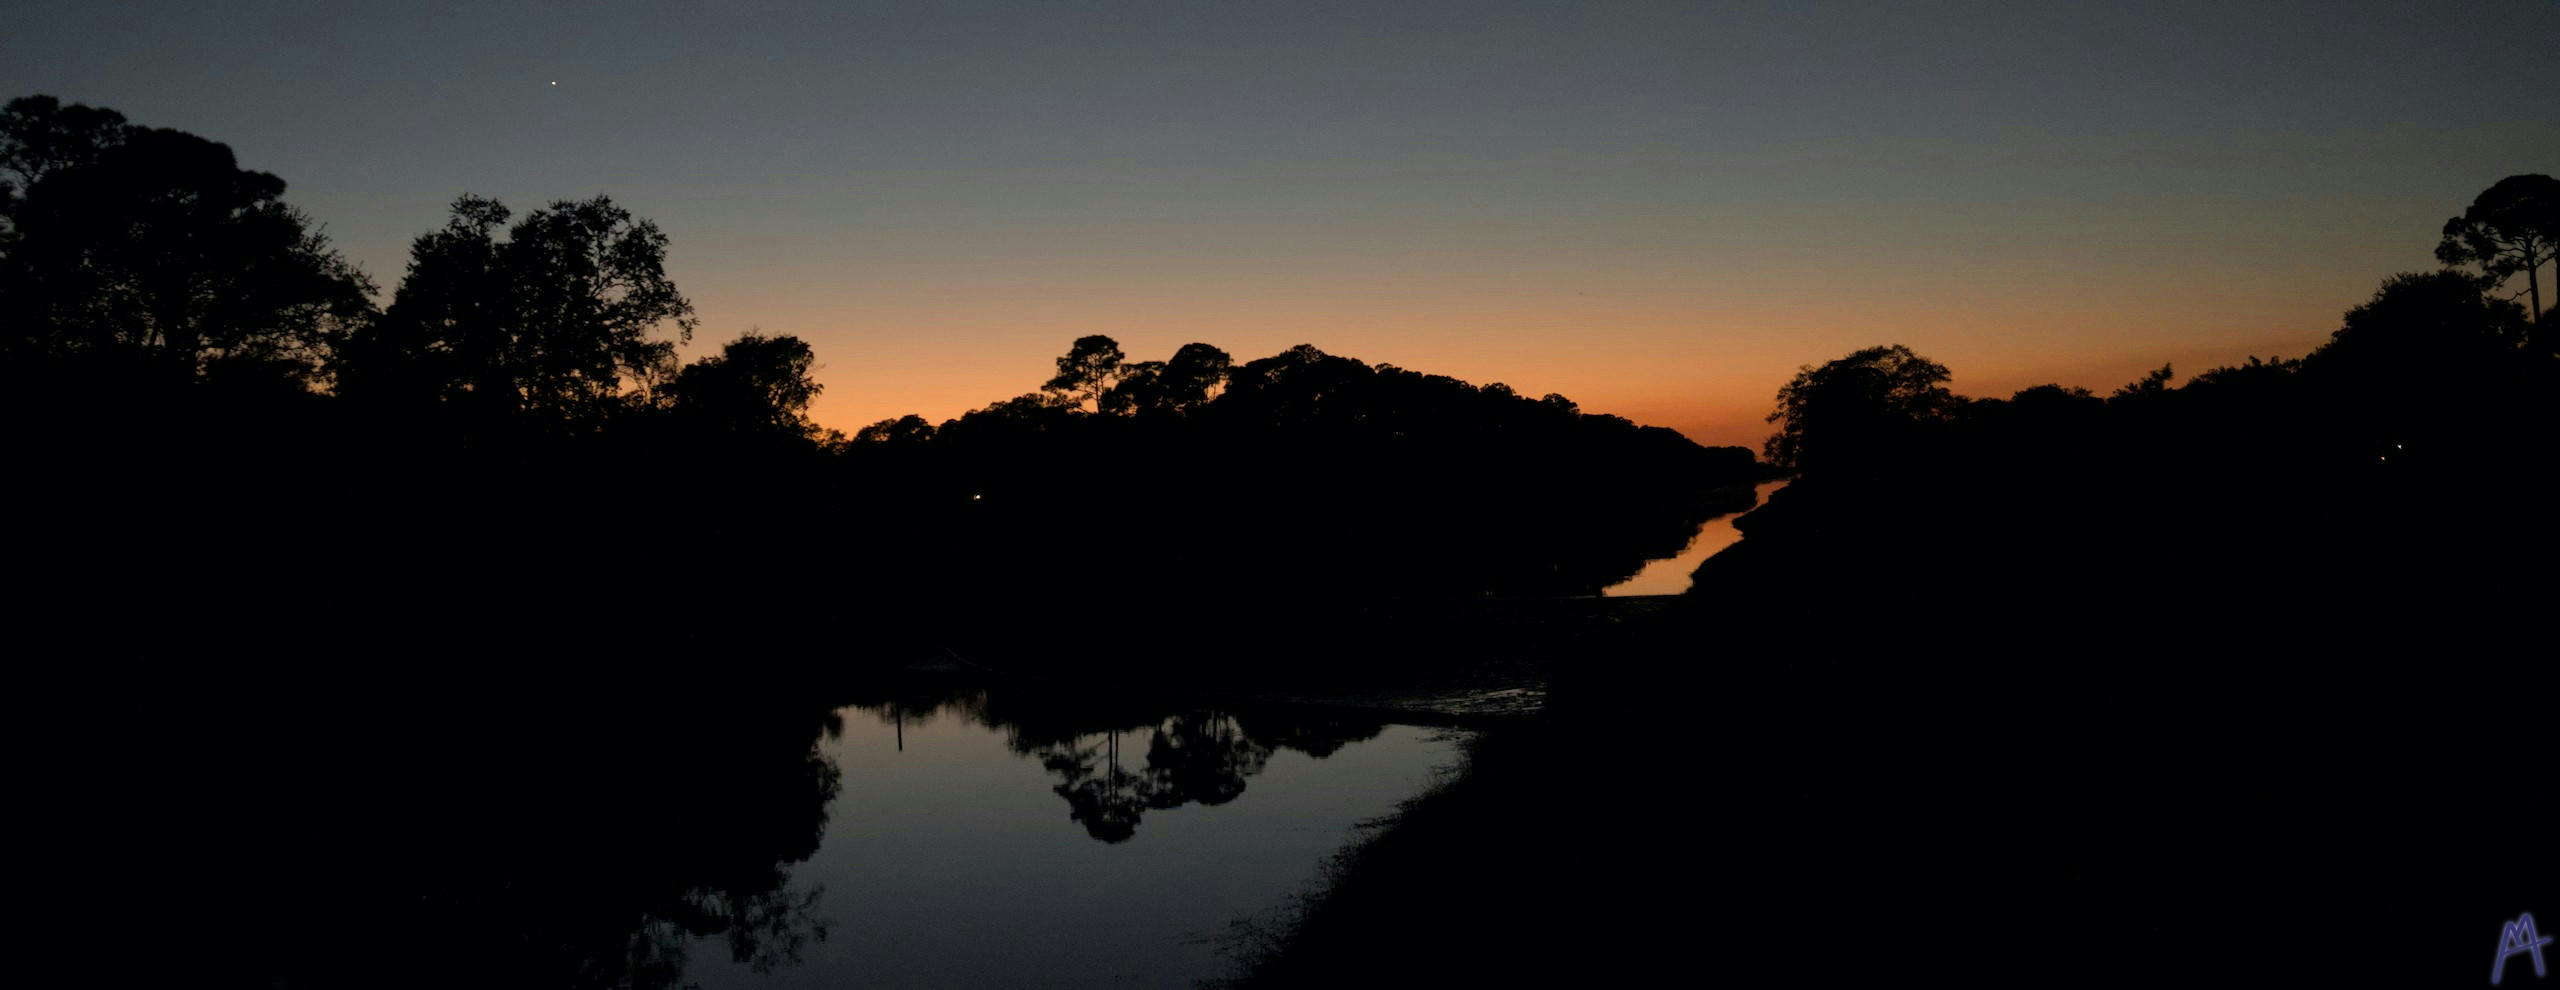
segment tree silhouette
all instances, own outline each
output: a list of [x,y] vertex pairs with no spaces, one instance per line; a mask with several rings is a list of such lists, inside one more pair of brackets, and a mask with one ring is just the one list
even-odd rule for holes
[[2304,359],[2304,371],[2335,393],[2329,428],[2353,439],[2357,450],[2373,450],[2375,458],[2397,457],[2403,465],[2465,464],[2480,472],[2511,463],[2544,463],[2525,436],[2538,417],[2529,404],[2550,394],[2548,376],[2524,350],[2528,325],[2516,302],[2484,294],[2476,280],[2455,271],[2403,274],[2385,281],[2370,300],[2348,312],[2329,343]]
[[2543,174],[2509,175],[2478,195],[2462,216],[2447,219],[2436,255],[2446,265],[2476,264],[2493,286],[2517,274],[2524,274],[2531,314],[2539,324],[2543,312],[2537,272],[2560,253],[2560,181]]
[[[684,987],[691,958],[711,954],[764,973],[791,965],[830,933],[817,884],[794,882],[795,867],[820,849],[842,773],[818,746],[823,707],[724,700],[716,690],[642,690],[508,677],[506,690],[448,690],[425,685],[360,709],[290,703],[257,689],[219,695],[240,720],[200,732],[199,744],[230,768],[213,774],[172,767],[157,784],[186,797],[227,795],[240,810],[199,820],[197,828],[230,855],[170,867],[225,893],[225,910],[203,920],[200,934],[224,947],[200,965],[224,984],[385,987],[478,985],[640,989]],[[452,943],[421,953],[405,932],[452,931]],[[381,735],[364,746],[317,747],[309,739]],[[577,705],[610,698],[611,716],[580,716]]]
[[2168,392],[2168,383],[2174,376],[2173,365],[2165,364],[2159,368],[2146,374],[2140,379],[2117,389],[2110,398],[2115,401],[2138,401],[2157,397]]
[[1777,407],[1766,419],[1783,425],[1767,442],[1764,453],[1777,466],[1798,470],[1834,461],[1855,464],[1907,435],[1914,427],[1947,419],[1961,403],[1944,385],[1951,377],[1948,369],[1898,344],[1865,349],[1818,367],[1805,366],[1777,395]]
[[1225,351],[1208,344],[1196,342],[1184,345],[1168,361],[1128,364],[1118,384],[1100,397],[1096,406],[1103,412],[1128,415],[1183,415],[1204,407],[1225,383],[1233,361]]
[[1114,339],[1102,335],[1090,335],[1076,340],[1068,353],[1057,359],[1057,373],[1042,388],[1060,405],[1078,409],[1090,403],[1099,410],[1102,398],[1126,377],[1123,351]]
[[1205,343],[1192,342],[1178,349],[1166,363],[1158,385],[1158,407],[1168,412],[1187,413],[1205,405],[1223,388],[1233,363],[1231,356],[1223,350]]
[[[1747,448],[1705,448],[1672,431],[1584,412],[1563,395],[1527,398],[1500,384],[1483,385],[1327,354],[1307,344],[1240,365],[1210,344],[1188,343],[1163,363],[1121,361],[1108,338],[1087,338],[1075,346],[1054,389],[977,409],[928,432],[922,420],[877,422],[859,437],[845,452],[868,470],[913,478],[917,497],[871,496],[882,512],[932,515],[937,504],[971,506],[960,537],[980,552],[1033,544],[1059,546],[1091,533],[1109,552],[1084,555],[1091,593],[1147,586],[1190,598],[1213,585],[1283,594],[1588,594],[1672,553],[1758,469]],[[1222,519],[1292,518],[1293,537],[1274,552],[1240,556],[1224,543]],[[1113,374],[1119,380],[1080,412],[1088,384]],[[917,556],[956,561],[961,555],[917,546]],[[1489,526],[1508,534],[1498,545],[1480,539]]]
[[666,388],[672,409],[682,418],[716,432],[805,438],[816,429],[806,416],[807,405],[823,388],[809,377],[815,361],[810,345],[795,337],[748,334],[724,345],[721,353],[686,365]]
[[936,426],[919,415],[910,414],[902,417],[881,420],[859,429],[853,438],[856,443],[871,444],[914,445],[929,442],[936,433]]
[[107,149],[120,143],[128,130],[126,118],[114,110],[78,104],[63,107],[57,98],[45,94],[13,99],[0,113],[0,170],[16,176],[15,189],[24,189],[43,177],[70,167],[92,163]]
[[2485,295],[2475,282],[2455,272],[2402,273],[2385,280],[2370,300],[2348,311],[2330,343],[2311,356],[2314,364],[2324,369],[2350,366],[2376,389],[2394,382],[2405,385],[2425,377],[2447,363],[2474,363],[2479,355],[2509,355],[2524,342],[2525,330],[2514,302]]
[[495,200],[466,195],[457,199],[447,226],[414,241],[409,269],[385,317],[350,343],[340,375],[347,391],[464,404],[486,416],[524,417],[548,425],[591,425],[663,381],[673,367],[674,342],[652,336],[661,325],[674,324],[677,342],[688,340],[695,325],[692,307],[663,271],[667,239],[655,225],[600,197],[584,201],[561,201],[527,215],[498,237],[512,214]]
[[11,176],[0,216],[0,313],[9,314],[0,349],[25,359],[83,359],[155,365],[181,376],[241,377],[315,384],[329,349],[370,313],[373,284],[337,254],[308,218],[279,201],[286,184],[271,174],[239,169],[229,147],[178,131],[131,126],[117,113],[38,96],[12,100],[0,114],[0,170]]

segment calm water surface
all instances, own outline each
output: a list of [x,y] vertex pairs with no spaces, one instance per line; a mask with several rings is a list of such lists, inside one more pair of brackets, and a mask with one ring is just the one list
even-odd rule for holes
[[1291,714],[1042,705],[1038,711],[1002,707],[982,694],[923,703],[899,702],[842,709],[817,751],[841,773],[816,853],[787,867],[791,898],[806,901],[797,962],[758,967],[736,962],[719,936],[694,938],[684,978],[708,988],[995,986],[1170,987],[1227,972],[1218,939],[1239,918],[1268,917],[1311,883],[1322,860],[1399,801],[1418,793],[1453,756],[1454,740],[1441,730]]
[[[1650,561],[1636,576],[1602,590],[1603,596],[1672,595],[1683,594],[1689,589],[1692,575],[1705,560],[1741,539],[1741,534],[1733,527],[1733,520],[1742,513],[1731,513],[1707,520],[1680,554],[1674,557]],[[1772,493],[1786,486],[1787,480],[1761,483],[1755,487],[1755,505],[1764,504]]]

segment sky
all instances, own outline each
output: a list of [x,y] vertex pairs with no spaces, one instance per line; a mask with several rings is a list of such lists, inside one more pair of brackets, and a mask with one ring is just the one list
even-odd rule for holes
[[690,355],[752,330],[807,339],[819,356],[817,421],[845,431],[907,412],[938,420],[1037,388],[1075,337],[1110,334],[1137,360],[1205,340],[1246,361],[1296,345],[1575,401],[1712,443],[1759,444],[1774,393],[1800,367],[1895,342],[1951,367],[1958,392],[1996,396],[2046,381],[2109,390],[2167,362],[2185,375],[2254,355],[2300,356],[2391,273],[2431,268],[2441,225],[2499,177],[2560,170],[2555,0],[1868,3],[1134,2],[970,3],[136,3],[12,1],[0,18],[0,98],[45,93],[229,143],[244,167],[268,171],[389,294],[415,237],[440,225],[457,194],[492,196],[519,210],[603,193],[666,231],[670,273],[702,318]]

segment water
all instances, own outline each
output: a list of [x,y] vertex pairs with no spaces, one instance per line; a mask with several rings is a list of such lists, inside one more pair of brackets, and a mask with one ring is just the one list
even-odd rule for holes
[[[1651,561],[1633,577],[1602,590],[1603,596],[1682,595],[1689,589],[1692,575],[1705,560],[1741,539],[1741,535],[1732,525],[1739,512],[1714,517],[1703,524],[1687,546],[1677,556]],[[1755,487],[1755,505],[1765,503],[1770,495],[1788,483],[1784,480],[1761,483]]]
[[1289,712],[1152,711],[1144,708],[1015,711],[977,694],[921,705],[896,702],[840,710],[841,731],[821,739],[818,754],[840,771],[840,792],[826,805],[824,838],[812,856],[788,867],[790,899],[809,898],[805,928],[825,934],[800,943],[797,961],[766,968],[737,963],[719,935],[693,938],[685,978],[708,988],[997,986],[1178,987],[1228,971],[1218,938],[1238,919],[1270,920],[1314,879],[1320,862],[1372,821],[1427,785],[1434,769],[1451,761],[1453,741],[1438,730],[1357,720],[1293,718]]
[[84,926],[90,941],[61,949],[112,982],[137,955],[184,962],[203,984],[299,987],[788,988],[987,986],[1179,987],[1230,972],[1219,941],[1240,919],[1271,921],[1317,878],[1322,862],[1454,761],[1455,736],[1336,708],[1165,703],[1116,681],[1087,690],[1014,682],[997,691],[947,675],[884,672],[857,684],[732,664],[680,688],[529,687],[495,671],[470,678],[349,681],[372,689],[286,692],[251,683],[200,684],[186,711],[138,730],[124,708],[69,706],[44,731],[71,758],[40,760],[32,775],[41,836],[28,844],[39,891],[67,917],[143,919]]

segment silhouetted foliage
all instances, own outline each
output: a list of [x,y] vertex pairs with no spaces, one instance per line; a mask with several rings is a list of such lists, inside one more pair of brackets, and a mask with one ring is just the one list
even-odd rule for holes
[[[464,195],[443,228],[419,238],[389,312],[374,312],[371,285],[280,199],[281,180],[237,167],[228,148],[190,135],[129,125],[116,113],[32,96],[0,111],[0,365],[25,513],[51,523],[19,546],[23,567],[55,577],[41,607],[68,627],[123,625],[156,642],[267,638],[367,640],[387,630],[462,643],[521,643],[610,620],[623,593],[598,570],[650,568],[707,614],[780,614],[826,590],[799,577],[843,544],[812,544],[810,521],[843,482],[807,414],[815,355],[796,337],[749,335],[682,369],[674,349],[694,328],[692,309],[665,273],[666,235],[602,196],[515,216],[496,202]],[[133,598],[99,593],[122,574],[151,574],[151,623],[120,623]],[[794,626],[745,624],[724,634],[747,643],[794,639]]]
[[40,96],[12,100],[0,114],[0,166],[12,188],[0,202],[0,313],[7,314],[0,355],[21,368],[46,366],[58,373],[123,375],[126,390],[152,380],[214,379],[314,385],[330,349],[370,314],[372,284],[340,257],[308,219],[280,201],[285,183],[273,175],[239,169],[229,148],[182,132],[128,125],[120,114]]
[[2522,174],[2504,178],[2477,196],[2461,216],[2448,219],[2435,255],[2448,266],[2477,265],[2490,286],[2499,286],[2520,273],[2526,278],[2522,295],[2530,302],[2528,313],[2538,322],[2544,312],[2538,280],[2540,269],[2560,257],[2560,181],[2543,174]]
[[664,389],[672,411],[685,420],[716,432],[795,439],[807,439],[816,429],[806,416],[809,403],[823,388],[810,378],[815,362],[811,348],[797,337],[748,334],[723,345],[722,352],[685,366]]
[[2119,402],[2134,401],[2147,401],[2167,393],[2170,381],[2174,378],[2173,366],[2165,364],[2160,368],[2148,373],[2140,379],[2119,388],[2110,396],[2110,400]]
[[[2313,354],[2207,370],[2178,387],[2167,365],[2108,396],[2052,384],[1976,401],[1952,394],[1948,369],[1894,344],[1805,368],[1778,393],[1769,459],[1802,476],[1738,525],[1748,538],[1699,572],[1707,620],[1643,625],[1575,600],[1670,552],[1763,472],[1751,455],[1541,397],[1298,347],[1245,363],[1204,342],[1134,363],[1109,336],[1078,338],[1040,389],[937,424],[908,415],[835,437],[808,421],[816,354],[798,337],[749,334],[679,368],[695,317],[665,272],[667,236],[602,196],[525,215],[464,195],[443,228],[420,237],[389,311],[265,173],[243,170],[225,145],[39,96],[0,109],[0,402],[6,402],[20,637],[131,683],[118,690],[27,689],[28,709],[76,708],[31,736],[53,750],[114,754],[113,769],[31,805],[98,848],[47,862],[133,861],[189,923],[136,929],[129,889],[78,878],[97,903],[36,902],[96,927],[114,952],[192,935],[208,944],[165,950],[212,984],[670,987],[705,940],[756,970],[785,965],[826,927],[789,872],[817,849],[840,776],[812,745],[832,716],[796,703],[735,700],[816,691],[788,665],[833,671],[849,634],[905,659],[953,645],[1054,677],[1011,699],[896,684],[873,699],[896,720],[939,711],[1001,728],[1094,840],[1134,842],[1148,812],[1239,800],[1280,748],[1323,758],[1385,724],[1359,712],[1158,704],[1112,687],[1363,682],[1457,666],[1476,678],[1536,652],[1565,696],[1618,717],[1670,670],[1713,671],[1708,698],[1756,811],[1745,838],[1800,842],[1740,909],[1770,932],[1835,907],[1880,808],[1964,806],[1992,788],[2031,796],[2027,824],[2128,814],[2119,779],[2168,795],[2157,745],[2233,730],[2148,704],[2096,766],[2030,720],[1976,753],[1873,745],[1958,736],[1984,707],[1942,709],[1923,682],[2078,721],[2097,697],[2216,698],[2249,663],[2316,693],[2364,653],[2524,655],[2547,605],[2560,389],[2535,272],[2551,259],[2551,179],[2511,176],[2446,227],[2440,258],[2481,268],[2392,277]],[[1456,819],[1495,838],[1469,854],[1591,830],[1589,803],[1554,799],[1554,782],[1582,772],[1588,794],[1659,787],[1658,755],[1701,751],[1685,718],[1679,730],[1595,731]],[[1577,911],[1676,841],[1667,818],[1532,887]],[[1933,899],[2018,838],[1965,820],[1907,858],[1956,866],[1908,888]],[[2186,824],[2155,820],[2108,882],[2197,851]],[[2331,734],[2390,740],[2349,762],[2399,773],[2395,713],[2348,710]],[[2482,747],[2460,800],[2506,796],[2515,746]],[[2037,658],[1980,691],[1936,650]],[[2229,772],[2221,793],[2259,801],[2310,763],[2291,754],[2275,772]],[[2032,773],[1961,774],[1987,753],[2059,752]],[[1524,913],[1497,930],[1590,957]],[[2540,702],[2500,673],[2471,685],[2504,705]],[[1807,778],[1846,769],[1845,797],[1801,801]],[[1711,655],[1749,627],[1766,634],[1766,655]],[[2090,836],[2061,829],[2026,848],[2074,855]],[[1441,875],[1517,883],[1466,854]],[[2049,807],[2053,780],[2111,787]],[[2079,952],[2079,918],[2038,945]],[[2535,313],[2493,294],[2517,273]],[[1844,711],[1841,685],[1891,675]],[[1420,953],[1414,983],[1450,972]],[[2143,661],[2085,665],[2089,650]]]
[[[139,712],[189,725],[186,754],[174,757],[84,697],[75,716],[45,723],[53,739],[76,743],[121,772],[64,782],[75,790],[44,792],[90,833],[71,837],[80,848],[164,885],[164,898],[190,912],[183,926],[95,925],[102,948],[157,960],[219,985],[423,987],[476,986],[667,990],[687,985],[691,958],[715,954],[759,972],[787,968],[831,933],[814,885],[793,882],[794,867],[817,851],[841,786],[839,769],[815,748],[829,713],[805,697],[752,700],[734,690],[644,690],[598,677],[567,677],[564,664],[532,677],[474,664],[463,681],[440,656],[436,676],[356,674],[240,664],[213,678],[156,670]],[[190,718],[186,705],[219,714]]]
[[69,168],[95,163],[105,151],[120,143],[129,129],[126,118],[116,111],[79,104],[63,106],[57,98],[45,94],[13,99],[0,114],[0,169],[14,176],[13,191],[24,191],[44,177]]
[[1763,452],[1775,466],[1802,471],[1834,461],[1846,465],[1858,465],[1918,439],[1919,432],[1952,416],[1958,403],[1944,385],[1950,376],[1946,368],[1919,356],[1900,344],[1863,350],[1816,368],[1808,366],[1778,392],[1777,407],[1767,419],[1782,426],[1769,440]]
[[[397,403],[448,402],[483,420],[521,421],[544,429],[590,430],[658,385],[673,371],[674,344],[688,340],[695,325],[692,308],[663,272],[667,239],[652,222],[635,217],[606,198],[556,202],[509,225],[511,213],[496,201],[466,195],[456,201],[447,227],[416,239],[407,273],[383,319],[355,337],[341,355],[341,388],[349,396]],[[663,324],[675,327],[674,342],[653,336]]]
[[[666,274],[666,234],[607,198],[559,202],[520,216],[490,198],[459,196],[444,226],[417,238],[390,306],[374,313],[366,284],[279,202],[280,180],[235,168],[226,149],[186,135],[131,127],[114,113],[35,97],[10,105],[0,160],[10,180],[0,281],[13,375],[34,386],[10,392],[41,440],[28,462],[62,520],[150,518],[150,526],[112,525],[112,553],[78,548],[73,525],[46,552],[79,574],[119,555],[193,559],[215,613],[281,597],[243,570],[291,582],[310,612],[353,627],[443,601],[466,618],[438,624],[459,634],[539,613],[562,621],[616,597],[607,585],[569,577],[607,561],[636,562],[705,587],[720,608],[772,609],[768,595],[837,596],[932,627],[964,600],[1070,615],[1103,597],[1165,596],[1177,618],[1135,636],[1172,642],[1209,626],[1225,601],[1587,594],[1678,548],[1757,468],[1746,450],[1716,450],[1573,405],[1299,348],[1243,364],[1207,342],[1134,363],[1105,335],[1076,339],[1041,389],[935,425],[918,417],[884,420],[843,439],[808,421],[816,354],[797,337],[750,334],[682,367],[675,350],[696,328],[692,307]],[[135,381],[140,366],[169,367],[173,382],[282,381],[256,402],[174,391],[114,403],[86,380]],[[361,550],[315,556],[276,536],[291,527]],[[488,600],[540,602],[519,612],[450,605],[463,588]],[[1044,561],[1068,578],[1038,578],[992,561]],[[73,361],[105,369],[86,377],[61,373]]]
[[[2560,460],[2560,370],[2530,342],[2523,308],[2485,293],[2481,280],[2451,270],[2395,276],[2346,316],[2330,342],[2306,357],[2212,369],[2173,389],[2166,365],[2101,402],[2085,390],[2039,385],[2005,400],[1957,400],[1938,387],[1946,373],[1895,348],[1867,349],[1822,370],[1862,369],[1889,357],[1924,369],[1903,378],[1918,402],[1895,403],[1879,370],[1836,392],[1812,369],[1780,393],[1781,416],[1820,441],[1834,395],[1873,443],[1811,448],[1795,435],[1772,437],[1772,452],[1795,451],[1804,476],[1736,524],[1746,538],[1699,569],[1696,594],[1768,615],[1824,639],[1897,642],[1923,626],[1972,629],[1976,643],[2016,645],[2170,615],[2189,628],[2252,630],[2267,636],[2356,628],[2412,636],[2451,613],[2521,593],[2489,578],[2511,554],[2534,559],[2550,543],[2518,513],[2555,495],[2550,471]],[[2284,616],[2283,626],[2252,626],[2251,615]]]
[[[1239,800],[1278,748],[1324,757],[1384,724],[1360,714],[1171,705],[1056,686],[1105,666],[1124,684],[1346,682],[1458,666],[1479,677],[1532,651],[1611,707],[1639,695],[1590,690],[1679,668],[1790,667],[1796,683],[1717,682],[1719,705],[1814,698],[1784,731],[1730,742],[1819,754],[1745,774],[1864,766],[1842,740],[1829,661],[1893,668],[1942,646],[2042,658],[2099,644],[2146,660],[2098,677],[2153,677],[2150,653],[2279,657],[2341,642],[2499,655],[2545,606],[2560,396],[2536,273],[2552,257],[2550,178],[2511,176],[2446,227],[2440,258],[2482,270],[2394,276],[2311,355],[2207,370],[2178,387],[2167,365],[2106,397],[2054,384],[1975,401],[1952,394],[1948,369],[1894,344],[1806,368],[1778,392],[1769,459],[1802,476],[1738,525],[1748,538],[1699,572],[1710,621],[1640,627],[1574,600],[1671,553],[1763,471],[1745,448],[1714,448],[1574,404],[1298,347],[1244,363],[1204,342],[1134,363],[1109,336],[1078,338],[1038,390],[935,424],[913,415],[825,436],[808,419],[816,354],[798,337],[750,334],[680,368],[694,313],[665,272],[667,236],[602,196],[526,214],[464,195],[443,228],[420,237],[388,311],[267,174],[242,169],[226,146],[44,96],[0,109],[0,402],[7,403],[18,615],[170,702],[146,712],[89,711],[35,739],[139,738],[84,790],[36,806],[73,811],[105,851],[172,878],[209,947],[173,953],[226,984],[672,986],[701,939],[756,969],[784,964],[825,928],[788,870],[816,849],[840,780],[811,746],[825,714],[732,698],[808,688],[754,659],[831,667],[848,628],[905,656],[952,645],[1059,677],[1025,699],[894,689],[889,718],[945,710],[1001,727],[1093,839],[1134,842],[1147,812]],[[1790,818],[1832,851],[1865,842],[1872,806]],[[182,763],[211,768],[164,797],[132,783],[169,758],[163,726],[183,727]],[[1892,766],[1896,807],[1946,801],[1939,765]],[[1766,663],[1691,663],[1747,626],[1771,633]],[[1536,841],[1585,807],[1550,799],[1513,834]],[[125,932],[123,889],[64,913]],[[1907,737],[1943,736],[1952,724],[1915,692],[1876,707],[1928,711]],[[2213,695],[2224,671],[2198,666],[2161,694]],[[2031,679],[2023,692],[2076,718],[2083,700]],[[1617,769],[1593,793],[1634,793],[1657,775]],[[28,691],[34,707],[120,692]],[[1640,752],[1613,738],[1583,750],[1594,763]],[[2534,313],[2491,293],[2519,273]],[[1791,806],[1803,777],[1757,789]],[[2157,774],[2149,759],[2122,759],[2109,774]],[[634,700],[600,688],[672,684]],[[593,746],[597,721],[630,730]]]
[[1163,362],[1141,362],[1124,366],[1119,381],[1097,400],[1098,411],[1127,415],[1181,415],[1200,410],[1224,385],[1232,363],[1228,353],[1205,343],[1190,343],[1177,350],[1170,360]]
[[[906,516],[961,511],[949,531],[964,542],[935,545],[952,586],[1018,596],[972,562],[1024,553],[1069,567],[1078,577],[1051,596],[1166,594],[1179,598],[1449,596],[1586,593],[1634,573],[1646,559],[1675,554],[1699,521],[1722,509],[1715,491],[1751,479],[1757,467],[1747,451],[1703,449],[1675,433],[1581,411],[1561,395],[1529,400],[1498,384],[1483,386],[1332,355],[1307,345],[1241,364],[1208,344],[1186,344],[1167,361],[1129,361],[1115,340],[1091,335],[1075,341],[1043,392],[991,405],[927,431],[921,422],[875,424],[848,450],[852,459],[909,472],[912,501],[863,514]],[[1285,536],[1238,543],[1237,524]]]
[[1076,340],[1069,352],[1057,360],[1058,373],[1042,387],[1059,404],[1070,407],[1095,406],[1127,376],[1129,370],[1123,367],[1124,356],[1117,342],[1108,336],[1090,335]]
[[885,419],[862,428],[853,438],[856,443],[910,446],[930,441],[935,434],[936,426],[919,416],[911,414],[894,419]]

